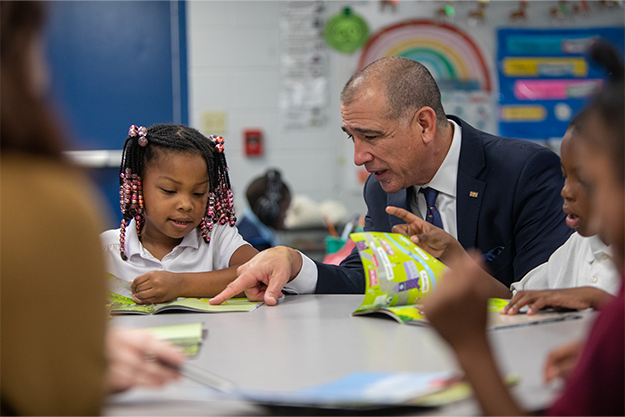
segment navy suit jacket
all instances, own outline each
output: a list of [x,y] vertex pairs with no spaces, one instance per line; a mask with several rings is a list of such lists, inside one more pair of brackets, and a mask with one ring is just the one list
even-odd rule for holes
[[[489,272],[507,287],[513,282],[520,280],[530,270],[547,261],[550,255],[566,241],[573,230],[566,226],[560,193],[563,183],[559,157],[547,148],[529,141],[497,137],[475,129],[462,120],[454,116],[447,116],[462,127],[462,139],[458,169],[456,202],[458,239],[465,249],[476,248],[484,255]],[[393,226],[404,221],[386,213],[385,208],[390,205],[410,210],[413,187],[394,194],[385,193],[372,174],[364,186],[364,196],[368,209],[364,231],[390,232]],[[338,266],[317,263],[318,275],[316,293],[365,293],[364,273],[356,248],[352,253]]]

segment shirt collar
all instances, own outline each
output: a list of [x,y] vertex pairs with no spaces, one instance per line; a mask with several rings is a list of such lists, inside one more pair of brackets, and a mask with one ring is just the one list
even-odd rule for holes
[[[143,250],[145,250],[138,238],[136,230],[136,222],[133,218],[126,228],[126,253],[129,258],[135,255],[141,255]],[[185,236],[181,242],[177,247],[189,247],[198,249],[202,238],[200,232],[195,228],[192,232]]]
[[589,240],[589,244],[592,254],[588,259],[590,262],[595,261],[600,261],[610,259],[612,258],[612,251],[610,246],[605,245],[598,235],[595,235],[588,238]]
[[461,142],[461,128],[455,121],[448,119],[453,129],[452,142],[449,150],[444,160],[432,180],[427,184],[421,186],[417,186],[417,193],[420,188],[430,187],[436,189],[439,193],[443,193],[455,198],[456,194],[457,177],[458,171]]

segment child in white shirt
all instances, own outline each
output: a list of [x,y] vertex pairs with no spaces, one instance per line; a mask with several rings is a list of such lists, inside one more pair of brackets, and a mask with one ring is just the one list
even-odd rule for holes
[[529,305],[529,315],[547,305],[574,308],[600,307],[612,298],[607,294],[616,295],[621,285],[621,279],[612,261],[610,248],[606,246],[596,234],[597,232],[590,222],[591,214],[591,203],[584,185],[580,181],[578,174],[578,164],[575,159],[575,148],[580,128],[586,117],[583,111],[570,123],[561,145],[561,164],[565,181],[561,194],[564,200],[563,210],[567,215],[566,221],[568,226],[577,230],[565,243],[553,253],[548,261],[530,271],[522,280],[511,285],[514,294],[509,305],[504,309],[503,313],[516,314],[522,306]]
[[185,126],[161,124],[149,128],[132,126],[124,146],[120,174],[120,201],[123,217],[120,229],[105,231],[101,236],[107,272],[131,282],[134,301],[138,303],[152,303],[168,301],[180,297],[210,297],[222,291],[236,276],[236,268],[250,259],[258,252],[243,240],[234,226],[236,220],[222,138],[217,136],[206,137],[196,130]]

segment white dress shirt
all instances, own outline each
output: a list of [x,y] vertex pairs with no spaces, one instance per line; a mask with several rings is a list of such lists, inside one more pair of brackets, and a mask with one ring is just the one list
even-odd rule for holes
[[[448,119],[453,129],[452,143],[444,160],[439,169],[430,183],[415,187],[416,201],[411,202],[411,212],[424,219],[423,213],[427,212],[425,197],[419,192],[419,188],[429,186],[439,191],[436,201],[437,208],[440,214],[444,230],[457,239],[456,206],[456,188],[461,142],[461,127],[452,120]],[[302,294],[315,292],[317,282],[318,271],[315,263],[302,253],[303,263],[302,269],[296,278],[285,287],[290,292]]]
[[449,150],[444,160],[432,180],[427,184],[413,186],[414,189],[412,201],[410,203],[411,211],[423,220],[427,211],[427,206],[424,194],[420,192],[420,189],[429,187],[439,191],[436,201],[436,206],[439,212],[444,230],[457,239],[456,195],[457,187],[457,180],[461,142],[461,127],[452,120],[448,120],[453,128],[452,142]]
[[106,271],[127,281],[131,281],[138,276],[150,271],[161,270],[178,273],[187,272],[206,272],[229,267],[230,258],[237,249],[243,245],[247,244],[239,234],[236,228],[228,225],[213,224],[210,243],[206,244],[197,228],[183,238],[182,242],[160,260],[155,257],[143,247],[137,236],[134,218],[126,228],[126,247],[127,261],[122,260],[120,254],[119,229],[105,231],[100,236],[105,262]]
[[620,276],[612,261],[611,250],[597,236],[583,237],[576,232],[559,248],[553,253],[547,262],[538,266],[526,274],[522,280],[511,285],[514,293],[521,290],[536,290],[590,286],[603,290],[613,295],[617,294],[621,285]]

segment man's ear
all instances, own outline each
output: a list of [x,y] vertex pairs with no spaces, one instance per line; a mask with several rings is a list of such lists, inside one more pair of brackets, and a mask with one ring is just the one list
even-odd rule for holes
[[432,108],[428,106],[424,106],[417,111],[414,116],[411,124],[413,129],[415,129],[415,133],[418,133],[423,139],[424,143],[428,144],[433,140],[436,134],[436,113]]

